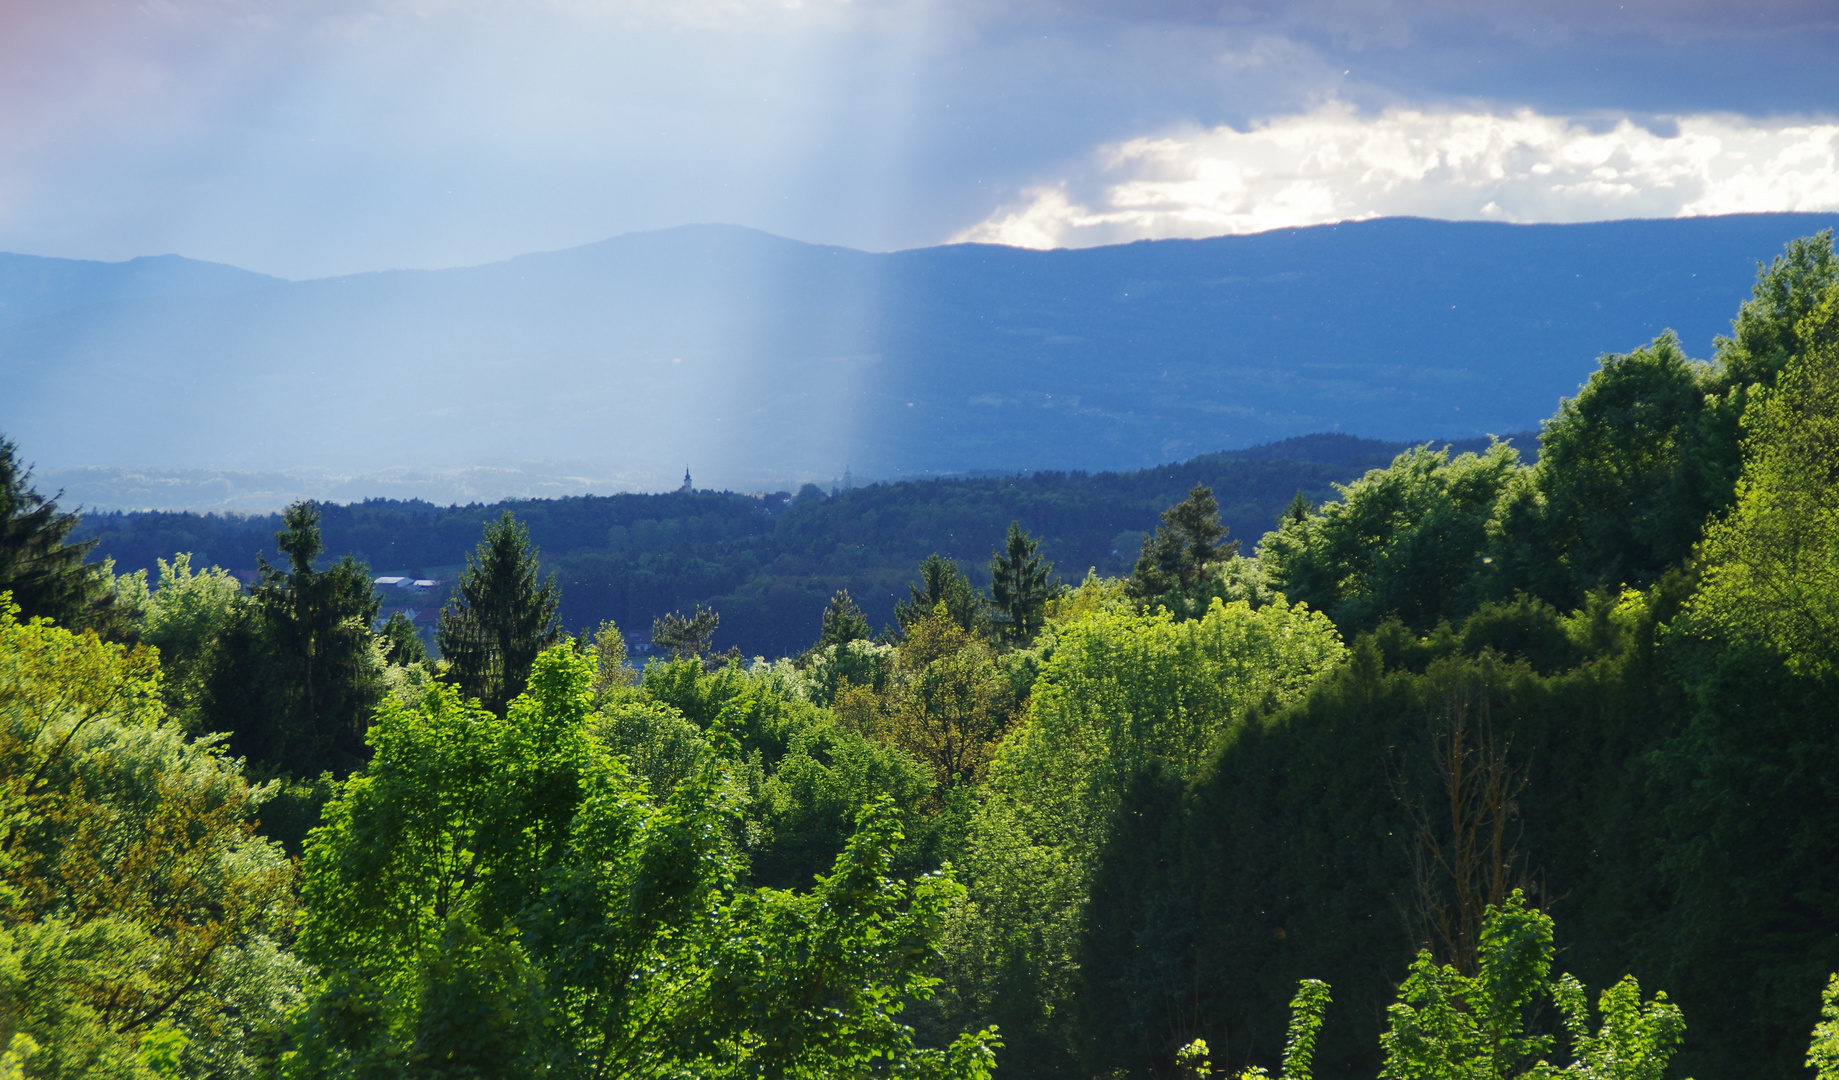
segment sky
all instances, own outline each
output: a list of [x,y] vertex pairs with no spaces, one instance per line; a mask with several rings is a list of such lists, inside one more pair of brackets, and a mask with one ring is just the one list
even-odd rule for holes
[[1048,248],[1230,233],[1396,214],[1511,221],[1570,221],[1839,207],[1839,7],[1816,0],[1319,0],[1301,3],[1065,0],[0,0],[0,250],[106,261],[170,252],[298,279],[383,269],[469,265],[692,222],[732,222],[807,241],[883,251],[965,240]]

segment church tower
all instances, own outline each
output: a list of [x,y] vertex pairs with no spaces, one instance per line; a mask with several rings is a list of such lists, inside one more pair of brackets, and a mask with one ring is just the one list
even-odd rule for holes
[[690,492],[693,490],[689,467],[686,463],[686,469],[682,486],[679,491],[686,492]]

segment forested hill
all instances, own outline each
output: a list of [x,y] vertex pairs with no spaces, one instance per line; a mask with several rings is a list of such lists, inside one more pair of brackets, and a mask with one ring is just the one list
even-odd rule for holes
[[[1133,472],[1055,472],[882,484],[825,494],[814,487],[765,499],[713,491],[532,500],[441,508],[422,502],[378,500],[322,508],[328,556],[354,555],[379,574],[412,574],[451,579],[481,536],[483,524],[507,509],[523,521],[561,584],[564,625],[582,629],[609,617],[643,641],[654,617],[704,604],[722,614],[715,646],[768,657],[797,653],[815,639],[823,606],[836,588],[847,588],[877,627],[890,622],[919,561],[936,552],[957,560],[978,581],[1011,519],[1039,536],[1062,576],[1076,581],[1089,567],[1111,575],[1127,573],[1158,514],[1199,482],[1214,488],[1231,535],[1249,551],[1298,491],[1315,504],[1333,496],[1332,485],[1385,465],[1409,444],[1322,433]],[[85,515],[77,535],[99,540],[96,556],[115,558],[118,571],[155,570],[157,559],[191,551],[197,562],[250,572],[259,553],[274,562],[279,515],[246,517],[144,511]],[[1528,432],[1513,439],[1531,457],[1537,440]],[[1480,449],[1487,440],[1454,443],[1455,449]]]
[[1591,375],[1598,355],[1630,349],[1672,327],[1691,356],[1706,357],[1748,288],[1754,267],[1789,240],[1839,223],[1833,214],[1779,214],[1552,225],[1388,219],[1236,236],[1042,252],[968,244],[880,254],[807,244],[723,225],[677,228],[476,267],[285,282],[174,260],[110,269],[49,258],[0,265],[0,425],[47,473],[66,467],[385,472],[477,466],[592,479],[572,491],[667,490],[688,461],[706,486],[746,490],[854,475],[896,480],[985,469],[1127,469],[1329,429],[1392,439],[1465,437],[1530,428]]

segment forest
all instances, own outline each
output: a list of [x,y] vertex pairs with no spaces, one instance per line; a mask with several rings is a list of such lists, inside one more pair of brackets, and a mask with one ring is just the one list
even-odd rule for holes
[[[1839,1077],[1839,262],[1825,233],[1793,242],[1766,267],[1709,362],[1690,359],[1670,332],[1601,364],[1528,445],[1410,446],[1370,464],[1210,458],[1137,476],[1068,474],[798,493],[782,503],[702,492],[477,508],[294,505],[270,521],[135,514],[87,522],[34,489],[18,446],[0,445],[0,1078],[821,1077],[1501,1080]],[[459,552],[431,649],[400,617],[382,621],[372,570],[425,567]],[[596,573],[626,590],[669,549],[684,553],[643,603],[616,591],[565,609]],[[769,646],[754,656],[719,636],[739,622]],[[232,573],[237,547],[261,546],[252,585]]]
[[[1004,477],[960,478],[746,495],[698,490],[649,495],[594,496],[449,507],[387,499],[321,507],[321,532],[330,556],[351,555],[380,574],[409,574],[452,581],[487,522],[510,510],[529,530],[544,567],[560,581],[563,624],[577,631],[611,617],[643,642],[654,617],[702,605],[722,615],[715,647],[770,657],[800,652],[835,589],[848,589],[877,628],[890,625],[916,563],[934,553],[952,559],[979,585],[987,584],[986,559],[1011,519],[1042,536],[1045,554],[1059,565],[1126,574],[1159,512],[1199,482],[1221,494],[1221,518],[1233,534],[1255,542],[1299,490],[1316,502],[1333,496],[1333,485],[1387,463],[1409,444],[1320,434],[1129,473],[1040,472]],[[84,514],[72,539],[97,541],[96,556],[115,559],[117,569],[157,571],[157,561],[184,550],[199,561],[252,575],[258,556],[275,560],[280,515],[234,516],[165,512]],[[1485,449],[1486,439],[1450,442],[1454,449]]]

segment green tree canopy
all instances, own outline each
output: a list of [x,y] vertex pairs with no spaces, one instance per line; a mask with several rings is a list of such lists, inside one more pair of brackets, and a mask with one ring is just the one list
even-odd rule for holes
[[1211,488],[1196,484],[1183,501],[1164,510],[1158,530],[1146,540],[1127,584],[1127,594],[1146,607],[1162,605],[1181,618],[1198,618],[1215,596],[1223,596],[1222,563],[1236,557],[1239,542],[1222,543],[1229,531],[1219,520],[1218,506]]
[[1733,639],[1766,641],[1805,674],[1830,674],[1839,669],[1839,522],[1839,287],[1833,288],[1824,303],[1796,330],[1806,349],[1790,363],[1774,388],[1759,391],[1744,417],[1744,467],[1732,513],[1712,524],[1704,546],[1702,589],[1690,604],[1693,615]]
[[1097,860],[1119,824],[1117,814],[1133,784],[1152,773],[1182,784],[1198,777],[1211,749],[1260,705],[1294,702],[1338,664],[1346,653],[1332,623],[1323,614],[1296,607],[1215,602],[1200,620],[1176,620],[1166,609],[1149,615],[1109,607],[1088,612],[1059,627],[1022,722],[999,748],[959,861],[971,896],[950,939],[957,944],[950,956],[961,1015],[973,1023],[1000,1021],[1010,1044],[1031,1057],[1029,1075],[1055,1075],[1059,1053],[1084,1041],[1064,1026],[1074,1022],[1085,909]]
[[820,636],[814,648],[819,650],[832,646],[846,645],[853,641],[870,639],[873,632],[867,619],[845,589],[839,589],[832,596],[823,616]]
[[22,1034],[37,1042],[25,1075],[46,1080],[153,1079],[150,1057],[156,1050],[194,1075],[251,1075],[263,1051],[273,1052],[283,1012],[297,999],[303,971],[276,943],[288,930],[293,870],[280,848],[252,835],[259,798],[213,740],[190,741],[167,717],[158,697],[159,666],[153,649],[123,648],[37,620],[22,624],[0,593],[0,958],[0,1048]]
[[885,802],[870,804],[836,866],[807,893],[737,887],[738,856],[730,840],[738,790],[723,754],[735,752],[724,724],[716,724],[666,798],[653,798],[589,732],[593,660],[560,646],[539,656],[528,690],[501,719],[437,685],[415,707],[387,704],[372,737],[376,751],[367,774],[348,781],[307,851],[303,951],[332,976],[302,1022],[297,1076],[345,1076],[411,1059],[437,1064],[451,1075],[814,1077],[850,1073],[983,1080],[991,1068],[991,1035],[961,1038],[944,1050],[919,1050],[897,1016],[907,996],[926,997],[933,983],[923,973],[956,887],[941,876],[903,885],[888,874],[900,832]]
[[1631,354],[1607,355],[1577,396],[1562,401],[1558,413],[1544,424],[1535,484],[1544,502],[1543,540],[1553,561],[1560,561],[1569,580],[1562,595],[1547,597],[1569,607],[1579,603],[1584,592],[1600,586],[1644,588],[1686,555],[1699,538],[1704,520],[1729,496],[1707,480],[1704,408],[1714,369],[1686,357],[1670,330]]
[[996,614],[996,627],[999,637],[1006,642],[1024,644],[1031,641],[1044,623],[1046,604],[1061,590],[1052,575],[1053,566],[1039,553],[1040,540],[1021,529],[1018,521],[1011,521],[1002,551],[993,552],[990,564],[992,606]]
[[530,543],[527,529],[507,510],[498,521],[486,525],[485,535],[461,573],[453,599],[441,611],[435,642],[462,692],[481,701],[487,709],[502,715],[509,702],[524,690],[531,664],[542,650],[560,641],[559,594],[553,575],[547,580],[540,579],[538,554]]
[[31,471],[20,461],[16,443],[0,436],[0,591],[9,592],[27,617],[44,617],[73,628],[94,628],[104,632],[121,632],[132,612],[117,610],[112,573],[109,564],[85,562],[96,542],[72,543],[68,539],[78,523],[77,514],[60,512],[55,499],[42,496],[31,487]]
[[920,583],[908,585],[910,597],[895,604],[896,619],[903,631],[909,630],[913,624],[931,617],[939,604],[944,604],[949,615],[956,624],[969,633],[981,633],[984,626],[986,602],[955,562],[935,553],[926,557],[919,566]]
[[720,618],[717,612],[697,607],[691,616],[687,618],[675,611],[653,621],[652,644],[668,651],[677,659],[698,657],[710,651],[714,631],[719,627]]
[[324,770],[347,771],[362,764],[365,753],[363,734],[383,689],[384,658],[381,644],[373,629],[380,604],[367,569],[349,555],[321,571],[316,565],[323,551],[317,505],[305,501],[286,508],[276,542],[289,561],[285,570],[258,559],[261,576],[252,603],[220,638],[207,689],[206,724],[213,729],[230,732],[232,749],[267,767],[303,776]]
[[1497,444],[1483,455],[1465,453],[1452,459],[1446,451],[1420,447],[1399,455],[1387,469],[1373,471],[1339,490],[1342,497],[1301,518],[1288,516],[1260,543],[1259,560],[1275,587],[1290,599],[1327,612],[1346,634],[1370,629],[1393,617],[1420,631],[1473,610],[1492,590],[1486,574],[1492,554],[1491,526],[1503,495],[1510,490],[1518,475],[1518,454],[1507,444]]

